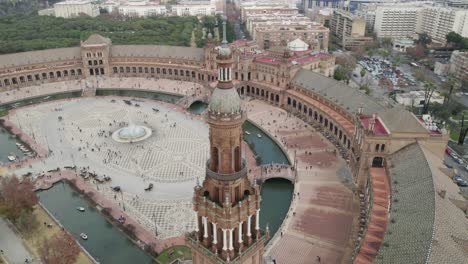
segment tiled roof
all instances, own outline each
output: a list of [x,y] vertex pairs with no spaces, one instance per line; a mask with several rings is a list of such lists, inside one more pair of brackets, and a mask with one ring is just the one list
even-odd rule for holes
[[352,113],[357,111],[362,104],[364,107],[364,114],[370,115],[377,112],[382,112],[385,108],[370,97],[362,92],[343,83],[305,69],[300,69],[294,77],[292,83],[318,94],[339,105],[343,106],[348,112]]
[[151,45],[115,45],[111,46],[111,56],[124,56],[147,57],[172,58],[177,59],[188,59],[201,61],[204,57],[204,51],[202,48],[182,47],[173,46]]
[[109,45],[111,44],[111,40],[108,38],[102,36],[98,34],[92,34],[89,38],[82,43],[82,45],[95,45],[104,44]]
[[0,55],[0,67],[6,67],[19,66],[31,64],[42,63],[46,63],[56,61],[60,61],[76,59],[82,60],[81,59],[80,47],[73,47],[71,48],[63,48],[32,51],[25,52]]
[[389,109],[385,111],[380,113],[379,116],[387,127],[392,133],[396,132],[405,133],[430,133],[417,118],[413,114],[406,110],[402,107],[394,107],[396,108]]
[[374,263],[425,263],[429,253],[433,234],[435,211],[435,194],[431,169],[419,144],[415,143],[400,150],[392,155],[391,159],[390,175],[392,190],[392,204],[390,214],[390,220],[384,240],[379,252]]

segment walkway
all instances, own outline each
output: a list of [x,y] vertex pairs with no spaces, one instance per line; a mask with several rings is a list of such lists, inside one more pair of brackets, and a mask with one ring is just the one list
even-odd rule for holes
[[0,218],[0,249],[4,251],[4,256],[8,262],[13,264],[20,263],[24,263],[26,259],[33,260],[30,254],[23,244],[22,240],[10,227],[4,219]]
[[370,264],[374,263],[374,260],[377,255],[385,235],[388,223],[390,190],[389,187],[388,177],[384,168],[370,168],[370,174],[372,181],[372,206],[370,214],[370,219],[366,233],[359,252],[354,261],[355,264]]
[[342,183],[346,181],[352,182],[351,174],[347,170],[347,166],[345,162],[334,154],[332,145],[303,121],[289,114],[284,110],[270,105],[262,101],[252,100],[247,105],[249,119],[261,126],[268,132],[286,149],[289,156],[293,161],[295,154],[298,161],[298,176],[291,207],[282,226],[266,248],[266,254],[277,260],[277,263],[300,264],[314,264],[318,255],[321,259],[321,263],[347,263],[352,253],[352,232],[358,209],[358,205],[352,191]]

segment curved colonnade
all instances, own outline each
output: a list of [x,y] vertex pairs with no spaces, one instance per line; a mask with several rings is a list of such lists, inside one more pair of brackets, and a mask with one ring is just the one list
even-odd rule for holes
[[[359,91],[313,72],[299,68],[288,68],[284,70],[278,65],[278,76],[290,76],[288,80],[277,85],[260,78],[254,66],[242,67],[237,66],[233,69],[234,83],[240,95],[260,99],[288,111],[325,134],[328,139],[333,142],[350,166],[355,180],[361,194],[368,194],[369,167],[387,167],[387,159],[400,149],[419,140],[428,146],[439,148],[444,144],[446,134],[439,131],[432,131],[424,127],[420,120],[403,110],[384,107]],[[43,89],[38,85],[78,80],[74,88],[80,87],[84,96],[95,95],[97,87],[102,87],[102,77],[111,79],[118,83],[123,78],[168,79],[201,83],[205,87],[211,87],[217,79],[216,65],[212,56],[215,47],[208,47],[204,49],[145,45],[112,45],[109,40],[94,34],[79,47],[0,55],[0,95],[10,95],[0,97],[0,106],[8,101],[14,102],[11,93],[24,94],[23,98],[49,94],[52,89]],[[35,95],[21,92],[21,88],[34,86]],[[52,90],[67,91],[67,87],[63,87],[59,84]],[[140,87],[127,87],[137,89]]]

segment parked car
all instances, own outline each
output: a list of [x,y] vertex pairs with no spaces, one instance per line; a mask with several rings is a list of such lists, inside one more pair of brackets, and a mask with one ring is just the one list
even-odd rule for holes
[[468,186],[468,182],[461,177],[462,176],[457,175],[453,177],[453,181],[459,186],[463,187],[467,187]]

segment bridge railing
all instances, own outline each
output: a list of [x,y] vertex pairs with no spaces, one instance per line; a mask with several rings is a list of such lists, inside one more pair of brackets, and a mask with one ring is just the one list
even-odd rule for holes
[[274,178],[281,178],[286,179],[292,182],[293,184],[296,180],[296,171],[294,167],[294,166],[286,164],[277,164],[274,163],[270,164],[265,164],[260,166],[261,171],[260,178],[263,181],[267,179]]

